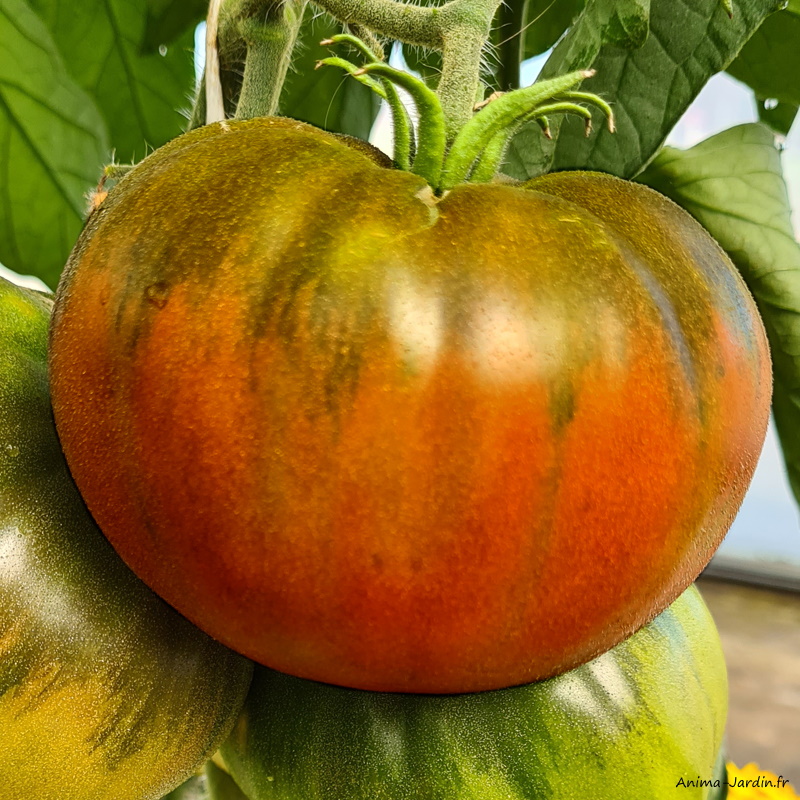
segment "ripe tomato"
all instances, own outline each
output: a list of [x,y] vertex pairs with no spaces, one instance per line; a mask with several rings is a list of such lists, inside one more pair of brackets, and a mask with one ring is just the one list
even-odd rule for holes
[[50,345],[56,421],[75,480],[104,532],[140,577],[202,628],[260,663],[306,678],[373,690],[451,693],[521,684],[569,669],[612,647],[666,607],[698,574],[724,536],[748,485],[765,432],[770,398],[770,362],[761,322],[745,286],[720,248],[688,214],[647,187],[596,174],[563,172],[521,185],[460,185],[437,202],[422,178],[383,166],[329,134],[285,119],[218,124],[187,134],[149,157],[123,180],[91,220],[68,264],[58,295]]
[[240,709],[251,678],[252,664],[213,641],[161,601],[124,566],[92,521],[70,477],[53,424],[47,386],[46,343],[51,300],[0,281],[0,732],[0,796],[5,800],[155,800],[184,780],[227,735]]
[[310,682],[257,667],[244,710],[221,752],[235,779],[251,800],[412,800],[427,798],[442,800],[564,800],[575,797],[590,800],[706,800],[709,789],[675,790],[680,778],[713,780],[722,742],[727,709],[726,667],[715,625],[697,590],[692,587],[650,624],[599,658],[551,680],[506,690],[448,697],[386,694],[343,689]]

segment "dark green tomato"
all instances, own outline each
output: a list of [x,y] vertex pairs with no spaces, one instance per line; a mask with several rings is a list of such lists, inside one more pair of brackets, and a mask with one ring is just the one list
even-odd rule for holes
[[0,280],[0,734],[0,796],[5,800],[148,800],[161,797],[188,777],[229,732],[249,685],[253,665],[201,632],[156,596],[128,570],[93,523],[68,473],[53,423],[48,390],[46,348],[51,300]]
[[[593,661],[551,680],[516,688],[459,696],[401,695],[348,690],[298,679],[258,667],[241,717],[221,752],[234,778],[251,800],[675,800],[678,779],[712,778],[721,744],[727,709],[726,669],[715,625],[697,590],[692,586],[660,616],[629,639]],[[683,800],[704,800],[707,788],[680,790]]]

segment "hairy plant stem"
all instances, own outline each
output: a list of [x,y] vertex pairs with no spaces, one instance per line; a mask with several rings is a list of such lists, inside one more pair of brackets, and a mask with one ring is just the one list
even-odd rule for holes
[[[333,57],[317,62],[317,67],[328,65],[340,67],[380,96],[388,104],[391,113],[394,137],[394,162],[401,169],[410,171],[414,140],[413,125],[392,80],[385,77],[380,78],[380,82],[374,80],[354,64],[341,58]],[[384,62],[384,50],[377,41],[378,48],[374,48],[374,43],[362,39],[357,35],[351,34],[338,34],[320,43],[324,46],[347,44],[355,49],[370,63]]]
[[444,114],[447,142],[451,143],[466,123],[472,118],[474,106],[481,86],[480,71],[480,60],[488,35],[465,26],[448,30],[443,37],[442,60],[442,72],[437,91]]
[[248,119],[259,116],[269,116],[277,112],[281,91],[290,62],[290,56],[297,37],[306,4],[305,0],[236,0],[230,7],[238,21],[239,32],[247,45],[247,55],[241,92],[236,111],[236,119]]
[[[583,70],[573,72],[548,80],[538,82],[529,87],[504,94],[489,104],[476,115],[461,129],[446,158],[441,176],[440,189],[447,190],[467,180],[473,167],[487,149],[492,153],[497,153],[500,140],[496,138],[504,131],[508,136],[512,133],[516,124],[536,113],[537,106],[548,105],[540,111],[546,115],[550,111],[576,113],[585,116],[588,112],[574,104],[573,99],[584,99],[597,105],[610,113],[611,109],[604,101],[584,92],[570,92],[573,88],[584,79],[592,76],[595,72]],[[613,129],[613,117],[609,117],[609,124]]]
[[501,0],[452,0],[440,6],[426,7],[390,0],[314,0],[315,3],[344,23],[361,26],[403,42],[440,50],[443,56],[442,75],[437,92],[444,113],[448,143],[452,142],[460,129],[472,116],[474,103],[479,93],[481,57],[491,29],[491,24]]
[[[437,49],[441,47],[441,33],[436,21],[442,9],[418,6],[392,0],[314,0],[315,4],[322,8],[343,23],[362,27],[406,43]],[[461,0],[451,0],[451,2],[461,2]]]

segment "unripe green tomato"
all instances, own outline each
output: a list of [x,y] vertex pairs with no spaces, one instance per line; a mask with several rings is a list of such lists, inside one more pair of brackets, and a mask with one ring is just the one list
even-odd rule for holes
[[92,521],[71,479],[59,445],[50,408],[46,360],[47,331],[52,303],[49,298],[0,281],[0,738],[0,797],[4,800],[155,800],[182,783],[226,736],[242,704],[252,673],[252,664],[208,637],[157,597],[127,569]]
[[677,781],[718,778],[717,766],[727,714],[727,680],[724,660],[714,623],[698,591],[692,586],[662,614],[630,638],[589,663],[553,679],[522,687],[460,696],[399,695],[349,690],[297,679],[257,666],[251,691],[231,737],[221,748],[225,761],[239,786],[251,800],[706,800],[709,787],[676,788]]

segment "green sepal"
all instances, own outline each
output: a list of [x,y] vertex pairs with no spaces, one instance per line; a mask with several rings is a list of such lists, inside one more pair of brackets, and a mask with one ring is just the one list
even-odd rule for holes
[[[382,99],[386,100],[392,115],[394,139],[394,161],[399,168],[408,171],[411,167],[411,154],[414,146],[413,129],[409,117],[397,91],[391,81],[382,77],[379,84],[349,61],[334,58],[321,60],[317,65],[326,64],[338,66],[344,69],[352,76],[376,92]],[[325,46],[340,44],[348,44],[353,47],[371,63],[382,63],[382,59],[359,37],[347,33],[334,35],[320,43]]]
[[396,84],[407,91],[415,102],[419,116],[416,151],[411,167],[411,172],[425,178],[433,188],[438,186],[443,164],[446,144],[445,119],[442,107],[436,94],[420,80],[414,76],[393,68],[383,62],[375,62],[364,66],[363,71],[369,74],[374,73]]
[[541,103],[555,98],[571,89],[593,73],[586,70],[580,70],[502,95],[484,108],[465,125],[456,138],[444,164],[440,189],[447,190],[466,181],[475,162],[497,134],[502,130],[512,129],[533,112]]
[[362,68],[343,58],[335,56],[331,56],[317,61],[315,65],[315,70],[324,66],[333,66],[342,69],[361,83],[369,88],[385,101],[387,98],[387,94],[383,87],[379,82],[364,74],[361,70]]

